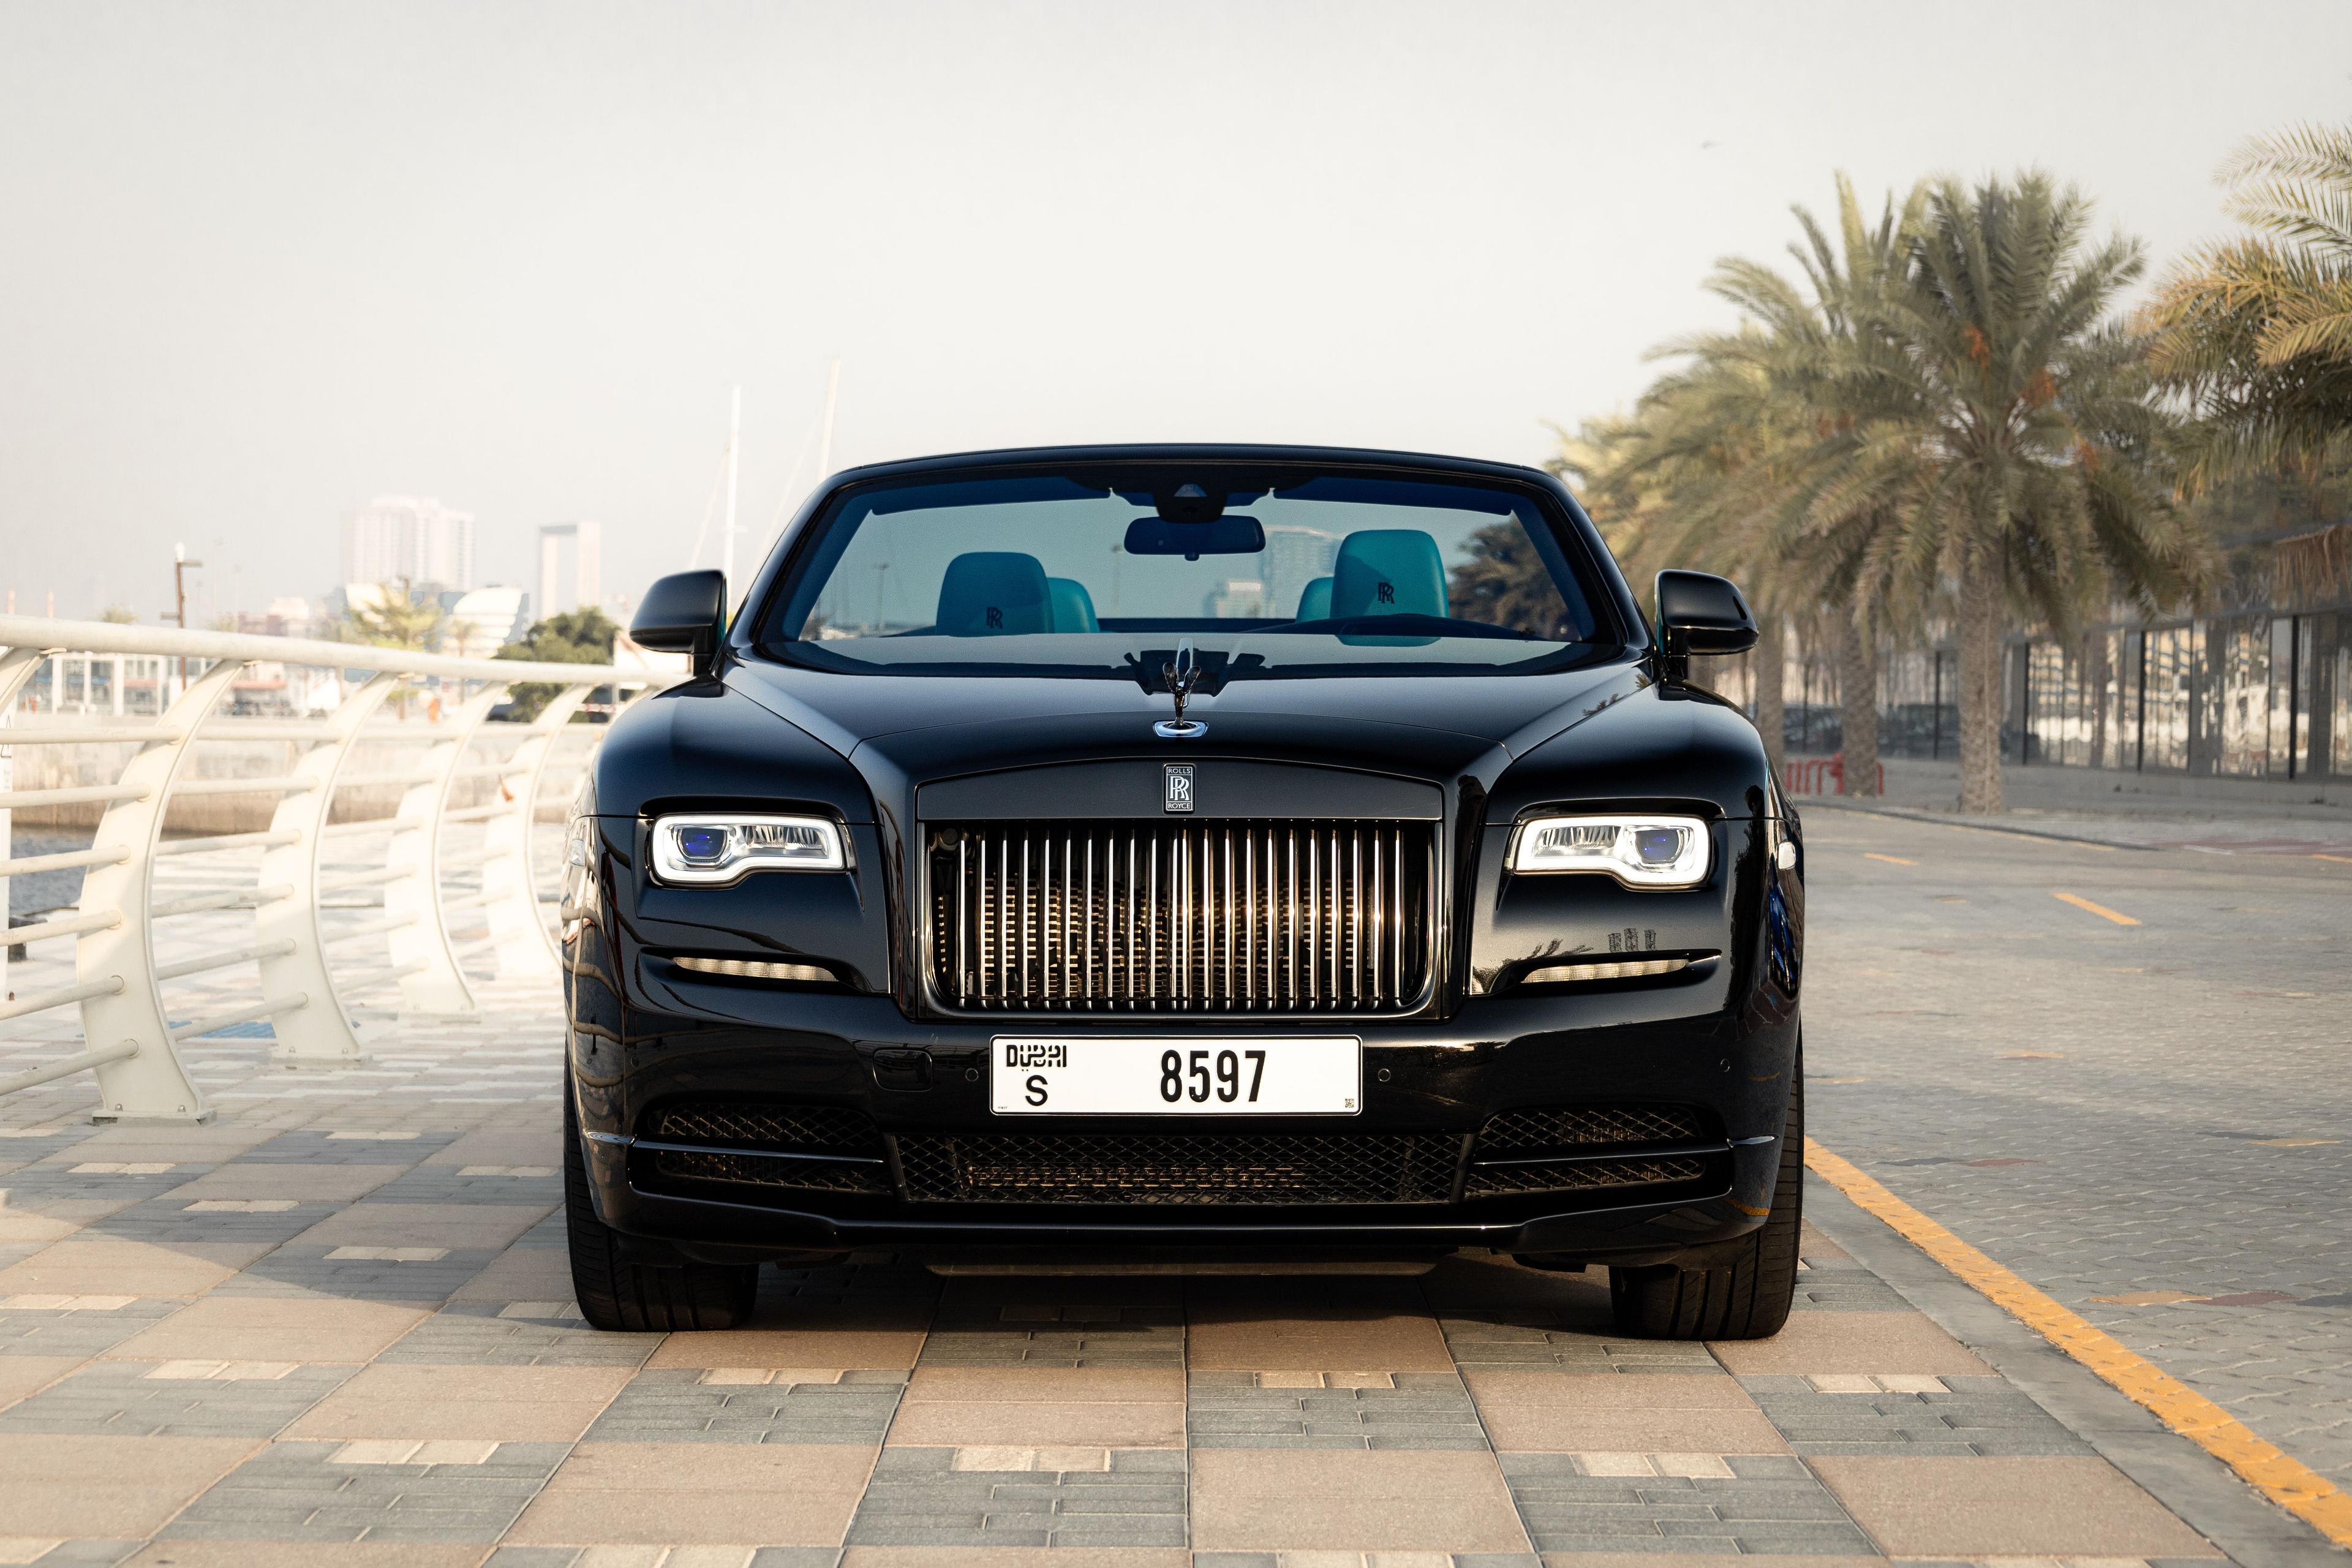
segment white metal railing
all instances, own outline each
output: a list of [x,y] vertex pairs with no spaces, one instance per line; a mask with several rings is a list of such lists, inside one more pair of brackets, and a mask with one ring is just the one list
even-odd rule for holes
[[[557,952],[534,877],[531,827],[560,740],[583,734],[592,753],[604,726],[566,726],[597,687],[649,689],[669,678],[613,668],[452,658],[341,643],[0,616],[0,881],[46,871],[83,870],[79,906],[6,931],[0,942],[21,948],[72,941],[71,980],[1,992],[0,1022],[79,1006],[84,1050],[0,1079],[0,1095],[94,1070],[100,1120],[201,1121],[211,1113],[180,1058],[180,1041],[268,1019],[286,1066],[349,1066],[367,1059],[352,1015],[358,996],[396,986],[401,1016],[468,1016],[478,1011],[460,954],[499,974],[553,975]],[[322,714],[249,719],[220,712],[240,673],[257,664],[334,670],[339,698]],[[15,857],[7,824],[12,810],[70,805],[101,807],[89,848]],[[265,828],[165,837],[171,804],[228,795],[275,797]],[[284,771],[246,777],[202,777],[192,766],[198,746],[235,740],[286,742],[294,754]],[[118,754],[130,746],[127,762],[77,763],[93,776],[18,789],[16,763],[33,748],[88,747]],[[250,930],[205,932],[214,945],[158,952],[159,923],[202,916],[250,922]],[[554,684],[558,693],[529,724],[485,724],[511,683]],[[370,784],[400,789],[391,815],[330,824],[338,790]],[[143,723],[61,721],[121,714],[124,668],[152,672],[152,719]],[[428,716],[386,721],[387,700],[433,684]],[[345,764],[363,742],[401,757],[391,771],[362,774]],[[92,668],[111,661],[113,700],[101,708],[89,702]],[[194,1005],[168,1003],[164,983],[201,977],[204,991]],[[48,704],[28,711],[21,701],[47,664]],[[479,780],[485,803],[453,806],[455,785]],[[477,879],[462,896],[444,897],[444,878]],[[450,828],[480,838],[464,848],[450,843]],[[328,856],[348,850],[362,858],[339,868]],[[471,950],[457,939],[470,930],[488,931]]]

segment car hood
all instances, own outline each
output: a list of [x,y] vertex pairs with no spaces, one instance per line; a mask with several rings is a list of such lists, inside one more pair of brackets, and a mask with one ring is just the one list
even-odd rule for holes
[[1554,674],[1239,680],[1192,701],[1188,712],[1208,725],[1202,739],[1179,742],[1158,738],[1151,726],[1173,715],[1171,700],[1129,680],[1003,677],[940,678],[849,675],[745,661],[728,670],[728,687],[823,742],[865,772],[910,783],[1040,763],[1120,756],[1178,758],[1240,755],[1448,779],[1468,773],[1491,775],[1528,751],[1650,684],[1639,662],[1623,658]]

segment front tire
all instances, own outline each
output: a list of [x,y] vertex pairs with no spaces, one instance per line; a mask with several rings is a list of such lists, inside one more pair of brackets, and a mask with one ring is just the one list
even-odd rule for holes
[[759,1267],[688,1263],[681,1267],[655,1267],[631,1261],[622,1255],[619,1234],[596,1217],[590,1194],[575,1106],[568,1080],[564,1097],[564,1186],[568,1249],[575,1298],[587,1323],[599,1330],[626,1331],[720,1330],[737,1327],[751,1315],[757,1292]]
[[1618,1331],[1630,1337],[1684,1340],[1738,1340],[1769,1338],[1784,1327],[1792,1304],[1801,1237],[1803,1155],[1803,1077],[1801,1047],[1792,1060],[1789,1110],[1780,1144],[1780,1162],[1769,1212],[1764,1225],[1750,1235],[1731,1261],[1698,1268],[1661,1266],[1610,1269],[1612,1310]]

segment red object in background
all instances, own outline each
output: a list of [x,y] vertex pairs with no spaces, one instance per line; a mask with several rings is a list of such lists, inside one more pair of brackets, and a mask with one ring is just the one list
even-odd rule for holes
[[[1783,763],[1782,792],[1789,795],[1846,794],[1843,757],[1842,751],[1827,758],[1793,758]],[[1885,795],[1884,765],[1882,761],[1877,766],[1877,795]]]

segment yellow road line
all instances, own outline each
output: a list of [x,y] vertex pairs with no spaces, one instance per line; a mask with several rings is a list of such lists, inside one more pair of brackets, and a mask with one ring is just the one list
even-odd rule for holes
[[1907,867],[1915,866],[1918,863],[1915,860],[1873,852],[1864,852],[1864,858]]
[[2123,926],[2139,926],[2142,921],[2074,894],[2061,891],[2053,891],[2052,897]]
[[1849,1162],[1808,1138],[1804,1146],[1809,1167],[1966,1283],[2222,1462],[2270,1500],[2306,1521],[2339,1545],[2352,1546],[2352,1496],[2254,1433],[2216,1403],[2198,1394],[1913,1207]]
[[2340,863],[2352,864],[2352,857],[2340,856],[2330,854],[2315,852],[2312,858]]

